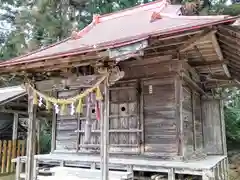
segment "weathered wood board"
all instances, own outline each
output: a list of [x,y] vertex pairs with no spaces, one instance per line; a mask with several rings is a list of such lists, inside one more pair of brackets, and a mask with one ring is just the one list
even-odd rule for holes
[[[192,82],[197,84],[199,80],[198,73],[183,61],[170,60],[171,57],[160,57],[157,59],[150,59],[148,64],[146,59],[140,60],[122,62],[121,69],[125,71],[125,77],[114,85],[110,87],[110,101],[109,106],[110,110],[109,119],[109,152],[117,154],[139,155],[146,156],[170,158],[175,157],[191,156],[195,151],[206,152],[212,154],[222,154],[222,138],[220,138],[221,130],[221,120],[220,112],[217,105],[210,101],[203,101],[196,87],[180,76],[183,72]],[[70,116],[70,107],[67,108],[66,115],[57,114],[56,133],[56,151],[83,153],[100,153],[100,122],[96,119],[95,98],[93,95],[90,107],[90,116],[87,115],[87,98],[83,104],[83,113]],[[62,90],[58,92],[58,97],[66,98],[74,96],[84,89],[79,86],[71,86],[70,90],[66,91]],[[91,133],[89,142],[85,143],[86,120],[90,118],[91,125]]]
[[162,79],[156,79],[145,81],[143,83],[143,89],[142,89],[144,101],[143,108],[144,106],[144,123],[145,153],[154,153],[165,156],[177,156],[176,128],[175,106],[174,85],[174,78],[164,78]]
[[220,100],[203,100],[202,103],[202,110],[203,122],[204,142],[204,149],[207,154],[212,155],[221,155],[224,153],[223,150],[223,136],[222,132],[221,113],[222,110],[220,104]]

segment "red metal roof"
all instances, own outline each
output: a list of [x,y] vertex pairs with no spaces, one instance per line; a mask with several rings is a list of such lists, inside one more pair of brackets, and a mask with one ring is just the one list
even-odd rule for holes
[[[157,1],[119,12],[95,17],[92,23],[84,29],[78,33],[79,38],[75,39],[69,38],[63,41],[20,57],[0,63],[0,67],[26,63],[65,56],[80,54],[86,52],[94,51],[97,49],[106,49],[127,44],[147,38],[152,35],[158,35],[169,34],[192,29],[196,29],[207,26],[215,25],[227,22],[232,22],[236,19],[224,16],[179,16],[179,12],[180,6],[171,5],[165,0]],[[161,18],[151,23],[151,17],[154,12],[160,13]]]

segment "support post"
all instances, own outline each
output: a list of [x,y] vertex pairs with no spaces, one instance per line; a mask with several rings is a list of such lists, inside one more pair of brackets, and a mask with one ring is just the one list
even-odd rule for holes
[[34,155],[36,139],[36,115],[37,105],[34,105],[33,102],[33,92],[31,88],[28,88],[28,114],[29,112],[28,126],[27,149],[26,154],[27,158],[26,163],[26,180],[33,180],[33,179],[34,171],[33,173],[34,167]]
[[42,120],[38,119],[36,121],[36,130],[37,136],[36,134],[37,141],[37,145],[36,154],[40,154],[40,149],[41,151],[40,146],[40,137],[41,125],[41,121]]
[[175,169],[171,168],[168,173],[168,180],[175,180],[175,175],[174,170]]
[[90,93],[87,98],[87,106],[86,119],[85,128],[84,126],[85,130],[84,128],[85,135],[84,144],[89,144],[91,139],[91,131],[92,125],[91,118],[91,114],[90,110],[91,112],[92,97],[91,98],[92,94]]
[[[104,108],[103,107],[101,102],[101,106],[102,114],[101,117],[101,168],[101,180],[108,180],[108,174],[109,170],[108,166],[109,158],[109,91],[107,83],[107,79],[104,84]],[[104,109],[104,111],[102,110]]]
[[184,157],[184,147],[183,142],[184,138],[183,129],[183,125],[182,108],[182,79],[181,81],[180,77],[176,77],[175,82],[175,100],[176,112],[177,128],[177,141],[176,139],[178,146],[178,155]]
[[223,150],[223,154],[227,156],[227,150],[226,135],[225,123],[224,114],[224,104],[223,100],[220,100],[220,107],[219,105],[220,111],[220,120],[221,126],[222,140]]
[[13,129],[12,139],[13,141],[16,140],[17,140],[18,128],[18,122],[19,118],[18,113],[14,113]]
[[[52,130],[51,145],[51,154],[56,148],[56,129],[57,119],[57,115],[54,108],[53,109],[52,113],[53,111],[52,120]],[[56,97],[58,96],[57,92],[53,92],[54,96]]]

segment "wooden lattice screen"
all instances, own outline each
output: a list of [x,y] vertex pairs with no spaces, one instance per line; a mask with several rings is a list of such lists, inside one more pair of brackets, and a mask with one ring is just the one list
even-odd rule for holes
[[24,156],[25,154],[25,141],[23,140],[0,140],[0,174],[13,172],[15,169],[15,164],[11,162],[11,160],[19,156]]

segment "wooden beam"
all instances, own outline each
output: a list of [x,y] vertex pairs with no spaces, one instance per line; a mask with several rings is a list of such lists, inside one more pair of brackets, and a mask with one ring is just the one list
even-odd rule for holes
[[36,140],[36,115],[37,105],[34,105],[33,102],[33,92],[31,88],[28,88],[28,111],[29,115],[28,124],[27,143],[26,158],[27,156],[26,165],[26,180],[31,180],[33,179],[34,171],[34,156]]
[[86,76],[71,76],[73,77],[62,79],[64,78],[53,78],[49,80],[37,81],[36,84],[36,88],[40,90],[48,91],[51,90],[51,92],[53,88],[56,89],[62,89],[64,88],[64,84],[63,80],[66,80],[68,86],[68,84],[71,86],[77,86],[78,84],[78,87],[91,87],[94,83],[95,85],[96,80],[103,76],[95,75],[88,75]]
[[182,33],[167,37],[160,37],[157,41],[158,43],[160,39],[162,41],[165,40],[173,39],[177,38],[187,36],[199,34],[203,32],[203,30],[197,30],[199,31],[194,31],[186,33]]
[[23,115],[28,115],[28,112],[24,111],[20,111],[11,109],[7,109],[3,107],[1,107],[0,110],[0,112],[5,113],[17,113]]
[[[218,57],[220,61],[224,61],[223,55],[220,47],[216,37],[216,34],[212,34],[212,43]],[[227,64],[223,64],[222,66],[226,75],[227,75],[230,79],[231,75],[229,71],[227,66],[225,65]]]
[[217,60],[215,61],[208,61],[194,62],[189,61],[188,63],[193,67],[207,66],[214,65],[220,65],[226,63],[228,63],[228,61],[223,61]]
[[[64,67],[68,67],[85,66],[95,62],[100,58],[104,58],[108,56],[108,51],[99,51],[92,55],[75,55],[73,58],[73,55],[65,58],[47,59],[44,60],[44,59],[34,62],[14,65],[3,67],[5,68],[1,68],[1,73],[6,72],[18,72],[22,70],[28,70],[30,69],[35,72],[38,68],[38,71],[44,71],[46,72],[47,70],[51,71],[52,70],[58,70],[63,68]],[[49,69],[46,69],[46,67],[49,68]]]
[[181,77],[182,77],[185,82],[186,80],[187,85],[188,84],[197,91],[199,92],[203,95],[208,96],[206,92],[200,87],[198,86],[200,85],[198,85],[189,77],[183,73],[182,72]]
[[213,31],[206,30],[208,31],[203,31],[202,33],[198,34],[195,35],[191,38],[182,46],[180,46],[179,51],[181,53],[182,53],[192,48],[200,41],[204,38],[205,38],[210,35],[215,33],[216,31],[211,30]]
[[235,27],[231,26],[221,25],[222,26],[218,26],[218,27],[221,33],[222,32],[227,33],[229,35],[236,36],[234,37],[240,38],[240,36],[239,29]]
[[229,78],[224,75],[216,75],[212,74],[214,75],[208,75],[208,79],[210,80],[214,79],[212,80],[216,79],[214,80],[220,80],[220,81],[224,80],[225,81],[229,81],[233,79],[231,78]]

